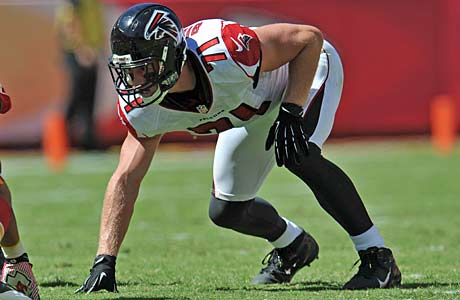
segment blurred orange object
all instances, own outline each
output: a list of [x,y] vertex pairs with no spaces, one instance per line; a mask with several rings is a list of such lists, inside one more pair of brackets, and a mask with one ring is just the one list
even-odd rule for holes
[[67,132],[66,124],[64,116],[60,112],[53,111],[47,115],[43,129],[42,143],[42,147],[44,155],[50,169],[54,171],[61,171],[64,167],[67,161],[68,154],[69,150],[69,140]]
[[432,100],[431,107],[431,137],[432,143],[436,151],[441,154],[448,154],[453,151],[456,138],[457,128],[455,118],[455,106],[454,99],[447,95],[439,95]]

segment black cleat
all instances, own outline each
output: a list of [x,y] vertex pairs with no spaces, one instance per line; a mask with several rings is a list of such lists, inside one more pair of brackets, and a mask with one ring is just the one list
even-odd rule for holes
[[401,284],[401,273],[397,266],[391,250],[386,248],[371,247],[365,250],[359,251],[359,254],[361,263],[358,271],[343,287],[343,289],[352,290],[361,290],[375,288],[386,288],[399,287]]
[[266,264],[267,266],[261,269],[260,273],[252,280],[252,284],[266,284],[289,283],[296,272],[306,265],[309,266],[314,260],[318,258],[319,246],[312,236],[303,231],[291,244],[283,248],[276,248],[266,255],[261,264]]

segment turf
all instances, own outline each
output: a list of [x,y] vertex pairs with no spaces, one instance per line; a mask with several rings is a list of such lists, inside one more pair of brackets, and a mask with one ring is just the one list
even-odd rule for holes
[[403,284],[400,289],[378,290],[353,292],[340,290],[341,285],[356,272],[357,267],[352,268],[357,256],[345,232],[327,215],[322,211],[310,191],[286,170],[277,168],[273,170],[259,194],[277,206],[280,213],[301,225],[316,237],[320,245],[320,259],[298,273],[291,284],[272,286],[252,286],[248,283],[261,267],[260,261],[271,248],[265,241],[216,227],[208,220],[207,211],[211,182],[212,152],[208,150],[169,152],[163,147],[155,159],[149,173],[143,183],[133,219],[118,259],[117,272],[120,294],[98,293],[88,295],[72,294],[86,277],[96,251],[100,211],[106,183],[117,163],[117,151],[101,154],[72,154],[66,170],[61,173],[50,172],[39,154],[19,153],[2,157],[4,174],[13,192],[14,202],[23,242],[28,250],[41,288],[42,299],[133,299],[144,300],[227,299],[231,300],[256,299],[460,299],[460,217],[460,155],[458,151],[448,156],[435,155],[427,142],[333,143],[326,147],[325,155],[345,169],[357,186],[375,223],[394,252],[403,275]]

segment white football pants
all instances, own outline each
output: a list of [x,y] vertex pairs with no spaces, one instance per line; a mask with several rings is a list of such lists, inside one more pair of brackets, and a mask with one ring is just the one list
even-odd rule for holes
[[[219,134],[215,151],[213,170],[214,193],[217,198],[229,201],[246,201],[254,198],[275,163],[274,145],[269,151],[265,151],[265,143],[269,129],[274,122],[278,114],[278,109],[274,109],[269,113],[257,119],[243,127],[232,128]],[[339,55],[330,43],[325,40],[315,76],[304,110],[306,115],[315,103],[319,110],[319,115],[315,121],[316,125],[313,131],[306,134],[311,134],[309,141],[321,148],[332,130],[336,111],[340,101],[343,84],[343,68]]]

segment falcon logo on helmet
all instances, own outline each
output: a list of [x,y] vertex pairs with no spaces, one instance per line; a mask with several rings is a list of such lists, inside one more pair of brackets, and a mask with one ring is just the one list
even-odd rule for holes
[[151,40],[153,36],[154,40],[159,40],[163,38],[165,34],[173,38],[178,45],[182,39],[180,36],[181,32],[172,19],[168,18],[168,12],[163,11],[159,10],[155,10],[145,28],[144,36],[146,40]]

